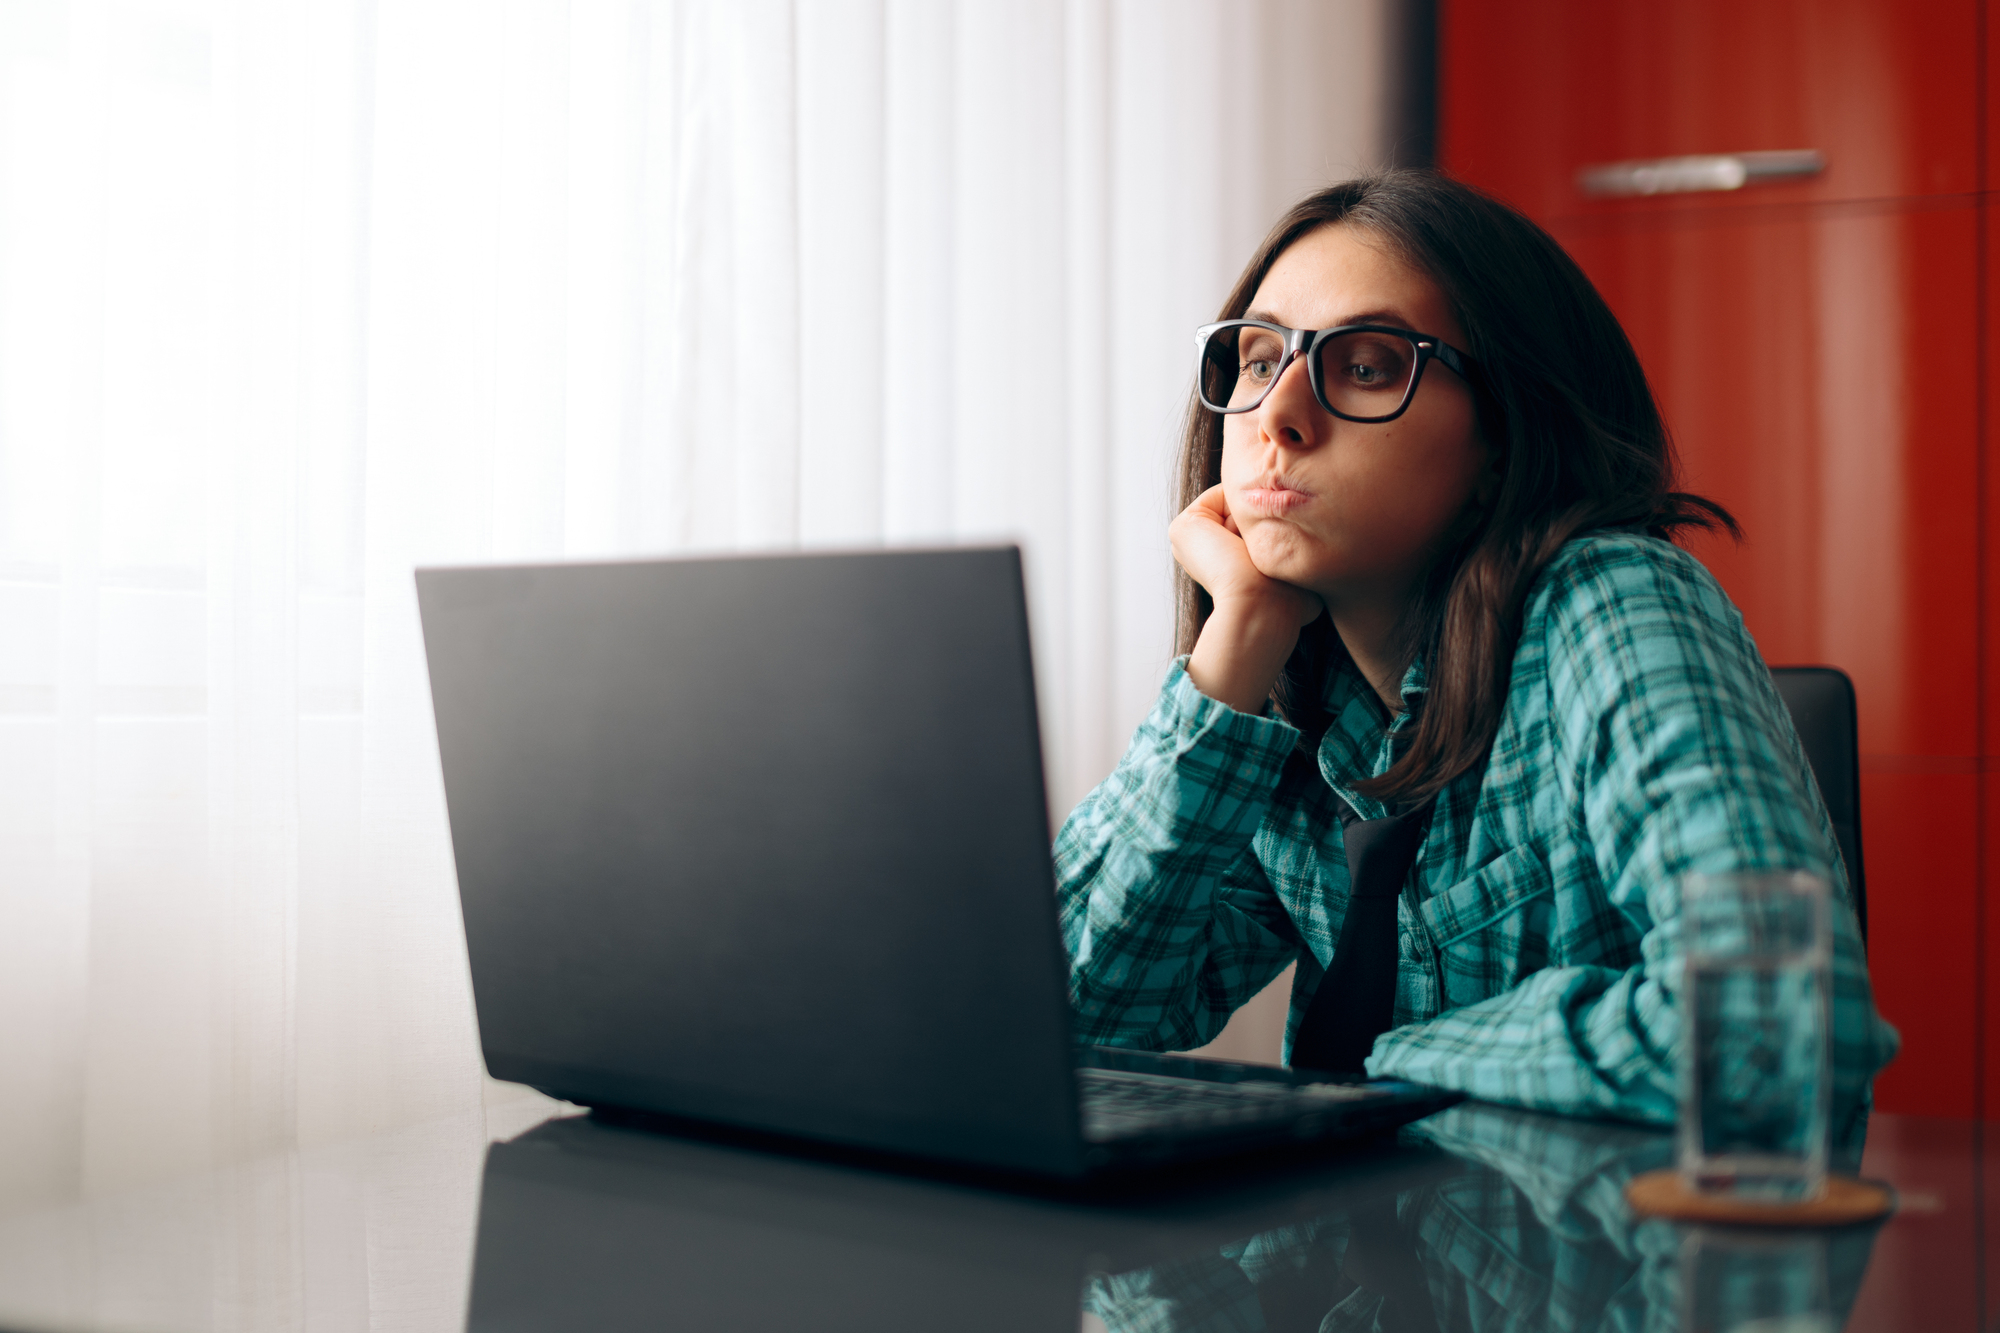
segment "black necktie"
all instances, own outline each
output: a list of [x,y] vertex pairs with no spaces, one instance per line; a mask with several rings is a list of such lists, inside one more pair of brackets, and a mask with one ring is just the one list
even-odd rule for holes
[[1397,900],[1428,824],[1431,803],[1397,816],[1366,821],[1342,801],[1345,849],[1350,881],[1348,907],[1333,958],[1294,1039],[1292,1066],[1358,1076],[1377,1036],[1392,1026],[1398,956]]

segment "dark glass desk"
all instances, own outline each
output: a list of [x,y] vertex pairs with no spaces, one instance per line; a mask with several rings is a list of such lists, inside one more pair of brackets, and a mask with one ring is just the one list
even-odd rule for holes
[[1742,1233],[1633,1221],[1621,1200],[1625,1181],[1670,1159],[1666,1135],[1467,1104],[1391,1140],[1303,1161],[1201,1173],[1083,1196],[1011,1190],[650,1132],[577,1116],[552,1119],[488,1146],[479,1117],[283,1154],[87,1197],[29,1202],[0,1193],[0,1329],[340,1329],[1063,1330],[1665,1330],[1992,1329],[1994,1294],[1981,1290],[1992,1241],[1982,1136],[1972,1123],[1877,1117],[1863,1171],[1899,1185],[1905,1206],[1886,1224],[1834,1232]]

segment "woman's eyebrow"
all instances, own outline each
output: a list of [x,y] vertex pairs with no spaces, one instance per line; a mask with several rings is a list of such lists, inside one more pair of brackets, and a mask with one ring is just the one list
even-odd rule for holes
[[1341,321],[1341,325],[1366,324],[1383,324],[1403,328],[1411,327],[1405,316],[1399,311],[1391,309],[1376,309],[1348,315]]
[[[1339,320],[1337,324],[1328,327],[1339,327],[1358,324],[1383,324],[1401,328],[1412,327],[1401,312],[1391,309],[1376,309],[1349,314]],[[1284,325],[1284,321],[1271,312],[1253,309],[1245,312],[1242,318],[1269,323]]]

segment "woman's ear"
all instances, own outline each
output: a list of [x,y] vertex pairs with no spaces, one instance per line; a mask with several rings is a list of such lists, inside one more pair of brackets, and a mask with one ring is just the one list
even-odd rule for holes
[[1486,443],[1482,435],[1478,443],[1484,455],[1484,461],[1478,473],[1475,485],[1474,500],[1476,507],[1482,510],[1490,508],[1500,487],[1504,470],[1501,454]]

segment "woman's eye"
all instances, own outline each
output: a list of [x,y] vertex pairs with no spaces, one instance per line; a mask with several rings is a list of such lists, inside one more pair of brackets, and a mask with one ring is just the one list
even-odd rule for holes
[[1259,359],[1244,362],[1241,367],[1242,374],[1260,383],[1270,379],[1275,368],[1271,361]]
[[1376,339],[1363,336],[1338,340],[1327,350],[1331,355],[1321,364],[1338,368],[1332,376],[1354,390],[1393,390],[1402,388],[1409,375],[1409,357],[1400,347]]

